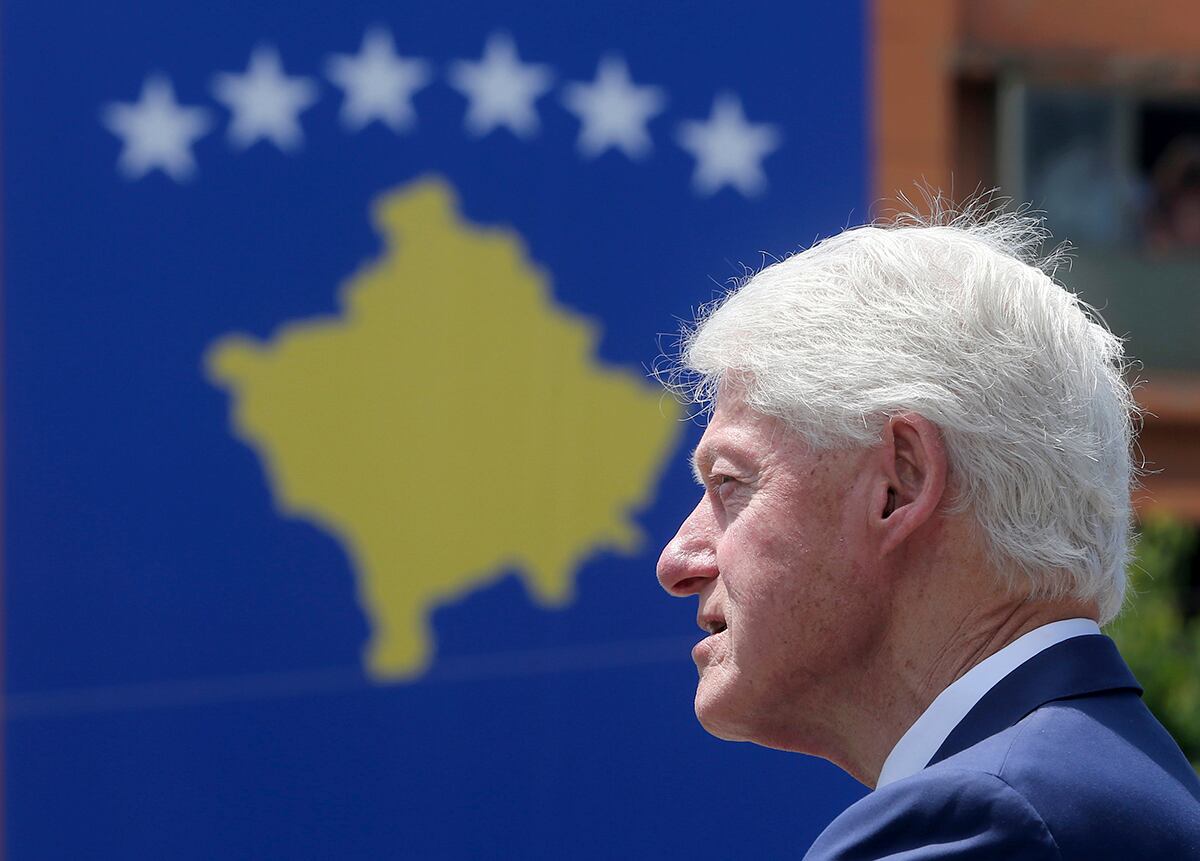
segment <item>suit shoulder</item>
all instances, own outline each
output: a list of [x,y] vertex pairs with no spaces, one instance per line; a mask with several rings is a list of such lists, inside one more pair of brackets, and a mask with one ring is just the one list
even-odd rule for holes
[[1115,859],[1138,857],[1200,858],[1200,781],[1173,741],[1134,694],[1116,696],[1088,697],[1053,702],[1039,709],[1014,726],[926,769],[928,773],[965,770],[995,775],[1020,794],[1050,831],[1064,858]]
[[1029,801],[998,775],[976,770],[945,767],[924,771],[873,792],[846,810],[822,833],[805,857],[807,861],[862,861],[891,858],[924,859],[951,857],[972,861],[1019,858],[1037,861],[1062,858],[1049,828]]

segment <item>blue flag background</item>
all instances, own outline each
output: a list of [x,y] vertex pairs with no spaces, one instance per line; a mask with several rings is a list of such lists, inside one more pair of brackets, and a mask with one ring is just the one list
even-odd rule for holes
[[[5,816],[8,858],[419,858],[796,857],[862,789],[826,762],[710,739],[693,719],[695,607],[666,597],[653,578],[656,555],[697,498],[686,461],[701,428],[687,424],[636,517],[647,539],[634,555],[596,551],[576,568],[574,597],[561,609],[539,606],[511,573],[430,610],[436,655],[423,675],[384,683],[362,670],[368,630],[346,546],[311,520],[281,516],[257,453],[231,432],[229,395],[206,378],[202,359],[215,340],[234,331],[269,340],[284,323],[339,315],[338,286],[382,251],[369,209],[379,195],[431,174],[450,184],[469,223],[515,231],[546,275],[556,306],[594,321],[596,363],[643,377],[679,323],[732,279],[867,216],[866,30],[861,4],[535,3],[506,6],[455,1],[424,7],[367,3],[88,4],[53,0],[3,6]],[[397,56],[423,59],[429,77],[411,96],[415,124],[397,130],[381,119],[353,129],[342,119],[346,93],[329,75],[331,56],[360,56],[367,32],[390,33]],[[620,58],[633,85],[657,87],[645,152],[581,148],[582,119],[567,103],[571,84],[596,82],[604,58]],[[296,140],[234,141],[217,75],[246,76],[253,55],[278,58],[284,77],[307,79]],[[454,86],[456,62],[477,63],[497,43],[547,73],[531,128],[467,126],[472,98]],[[175,137],[176,170],[128,161],[137,137],[117,117],[146,117],[147,91],[198,113],[194,137]],[[703,156],[690,143],[721,127],[725,135]],[[480,415],[475,441],[486,452],[493,417]]]

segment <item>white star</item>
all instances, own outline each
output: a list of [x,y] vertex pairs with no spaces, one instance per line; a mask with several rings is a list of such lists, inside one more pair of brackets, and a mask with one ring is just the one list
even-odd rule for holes
[[707,122],[689,121],[681,124],[678,137],[679,145],[696,157],[697,165],[692,184],[698,193],[708,195],[727,185],[735,187],[745,196],[755,195],[765,190],[766,178],[762,169],[762,160],[781,145],[781,135],[773,125],[747,123],[737,95],[726,93],[715,97],[711,115]]
[[470,100],[464,124],[473,135],[483,136],[502,124],[517,136],[527,138],[537,133],[540,122],[533,103],[550,88],[554,76],[547,66],[521,63],[511,38],[503,34],[492,34],[487,42],[480,62],[458,61],[452,64],[449,74],[450,84]]
[[624,60],[618,57],[607,57],[600,62],[594,84],[573,83],[566,86],[563,100],[567,107],[581,119],[582,126],[577,148],[587,157],[594,157],[614,146],[619,148],[631,159],[644,158],[653,147],[645,126],[650,118],[661,111],[665,102],[663,91],[655,86],[633,86]]
[[284,76],[278,52],[273,48],[265,45],[254,50],[246,74],[220,73],[214,77],[212,88],[215,97],[232,111],[233,117],[229,129],[229,140],[235,146],[243,150],[263,138],[270,140],[282,151],[294,150],[302,144],[303,136],[297,115],[317,101],[317,88],[310,79]]
[[327,62],[327,76],[346,92],[341,112],[341,122],[349,131],[358,131],[377,118],[397,133],[407,130],[416,122],[416,115],[411,102],[413,94],[430,81],[429,64],[419,59],[406,59],[396,55],[391,33],[379,27],[366,31],[358,56],[335,55]]
[[128,179],[137,179],[154,169],[159,169],[178,182],[187,179],[195,172],[195,162],[191,150],[194,141],[206,133],[212,124],[204,108],[180,106],[176,101],[170,80],[160,75],[150,75],[145,80],[137,103],[109,103],[101,109],[101,122],[114,134],[122,139],[123,146],[117,166]]

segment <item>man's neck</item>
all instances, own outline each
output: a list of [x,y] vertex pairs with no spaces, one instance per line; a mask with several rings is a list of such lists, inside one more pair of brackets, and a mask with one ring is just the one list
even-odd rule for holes
[[[956,734],[959,726],[1001,681],[1043,651],[1072,638],[1101,633],[1096,620],[1079,617],[1047,623],[1028,631],[976,664],[937,695],[927,708],[902,736],[886,758],[877,782],[876,789],[919,772],[938,756],[949,739]],[[993,713],[998,701],[987,710]]]
[[855,696],[861,697],[863,689],[877,691],[870,707],[864,710],[860,699],[852,715],[846,715],[848,731],[842,736],[849,756],[832,760],[862,783],[874,788],[884,763],[893,747],[940,693],[982,661],[1029,632],[1052,622],[1073,618],[1098,618],[1094,604],[1067,600],[1045,601],[1010,600],[989,606],[979,603],[964,610],[952,627],[947,628],[945,617],[940,621],[921,618],[921,612],[911,613],[909,618],[896,621],[886,642],[882,645],[869,675]]

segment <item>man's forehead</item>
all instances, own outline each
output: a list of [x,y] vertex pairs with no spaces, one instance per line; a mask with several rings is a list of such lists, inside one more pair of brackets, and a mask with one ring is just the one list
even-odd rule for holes
[[778,417],[759,412],[746,403],[741,390],[731,391],[722,386],[721,394],[703,436],[692,455],[692,469],[698,471],[720,457],[725,457],[745,466],[757,466],[786,447],[785,457],[790,458],[809,450],[809,446],[799,434]]
[[726,428],[740,429],[753,427],[769,420],[768,416],[757,410],[748,402],[746,388],[738,380],[723,380],[712,405],[705,436],[715,435],[720,431]]
[[739,399],[737,403],[720,402],[693,455],[693,464],[698,468],[721,457],[726,457],[737,462],[750,465],[759,460],[781,443],[789,433],[781,420],[754,410]]

